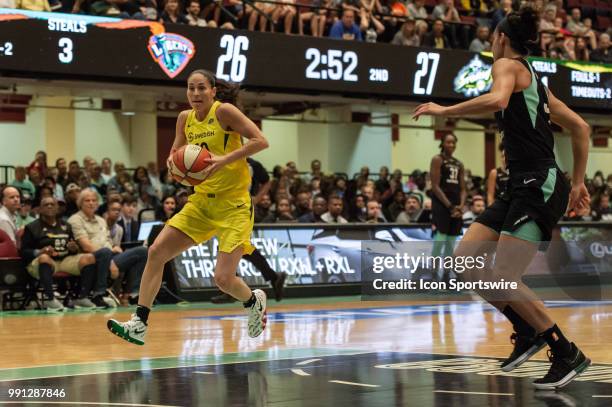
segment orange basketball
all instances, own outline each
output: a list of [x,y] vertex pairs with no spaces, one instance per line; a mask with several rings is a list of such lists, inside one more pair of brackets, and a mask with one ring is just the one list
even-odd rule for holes
[[170,171],[175,180],[185,186],[194,186],[199,184],[203,181],[205,176],[204,171],[208,164],[205,160],[211,157],[210,153],[205,149],[197,145],[188,144],[177,149],[172,156],[172,164]]

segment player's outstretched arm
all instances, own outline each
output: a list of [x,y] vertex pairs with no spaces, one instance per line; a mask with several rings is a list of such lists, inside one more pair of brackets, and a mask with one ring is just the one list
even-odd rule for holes
[[585,176],[591,130],[590,126],[576,113],[567,107],[564,103],[554,96],[550,90],[548,90],[548,105],[550,112],[550,117],[553,122],[570,131],[572,142],[573,160],[572,189],[569,205],[571,209],[580,209],[586,205],[590,200],[584,181]]
[[506,108],[509,102],[511,96],[514,91],[516,79],[516,65],[509,59],[503,58],[496,61],[493,65],[492,69],[493,83],[491,91],[486,94],[458,104],[446,107],[431,102],[419,105],[414,112],[413,117],[416,121],[421,115],[450,116],[476,113],[480,114],[485,113],[493,113]]

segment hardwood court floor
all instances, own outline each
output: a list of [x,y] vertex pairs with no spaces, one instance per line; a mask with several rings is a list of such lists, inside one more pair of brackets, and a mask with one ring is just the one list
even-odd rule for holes
[[548,364],[544,351],[516,371],[503,375],[498,368],[499,360],[510,353],[510,326],[501,315],[483,304],[474,302],[448,304],[393,302],[360,302],[358,297],[334,298],[269,302],[269,325],[262,337],[253,340],[247,337],[245,313],[239,306],[214,306],[203,304],[157,307],[151,315],[146,346],[131,345],[108,333],[105,324],[108,317],[126,319],[132,310],[120,309],[115,312],[68,312],[57,315],[32,312],[0,314],[0,404],[16,400],[8,397],[8,389],[22,387],[66,388],[66,398],[28,399],[43,405],[77,405],[81,402],[127,405],[233,406],[244,405],[305,406],[405,405],[409,406],[492,405],[612,405],[612,303],[551,303],[552,316],[567,334],[593,360],[594,365],[584,376],[560,393],[542,395],[533,391],[529,382],[547,372]]

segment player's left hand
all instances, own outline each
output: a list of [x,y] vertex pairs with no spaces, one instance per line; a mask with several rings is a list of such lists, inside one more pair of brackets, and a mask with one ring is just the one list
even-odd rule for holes
[[581,183],[573,185],[570,193],[569,202],[569,208],[575,210],[580,210],[585,208],[590,202],[590,195],[583,181]]
[[413,115],[413,119],[418,122],[418,118],[422,115],[431,115],[436,116],[443,115],[446,107],[444,107],[432,102],[428,102],[420,105],[414,110]]
[[204,171],[205,174],[204,181],[215,173],[222,167],[227,164],[224,156],[217,156],[210,154],[211,158],[205,159],[205,162],[209,164]]

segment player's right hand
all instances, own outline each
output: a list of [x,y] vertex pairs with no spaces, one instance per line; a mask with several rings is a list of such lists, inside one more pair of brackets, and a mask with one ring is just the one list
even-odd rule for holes
[[581,183],[573,185],[570,193],[569,202],[569,208],[578,211],[585,208],[590,202],[590,195],[583,181]]

